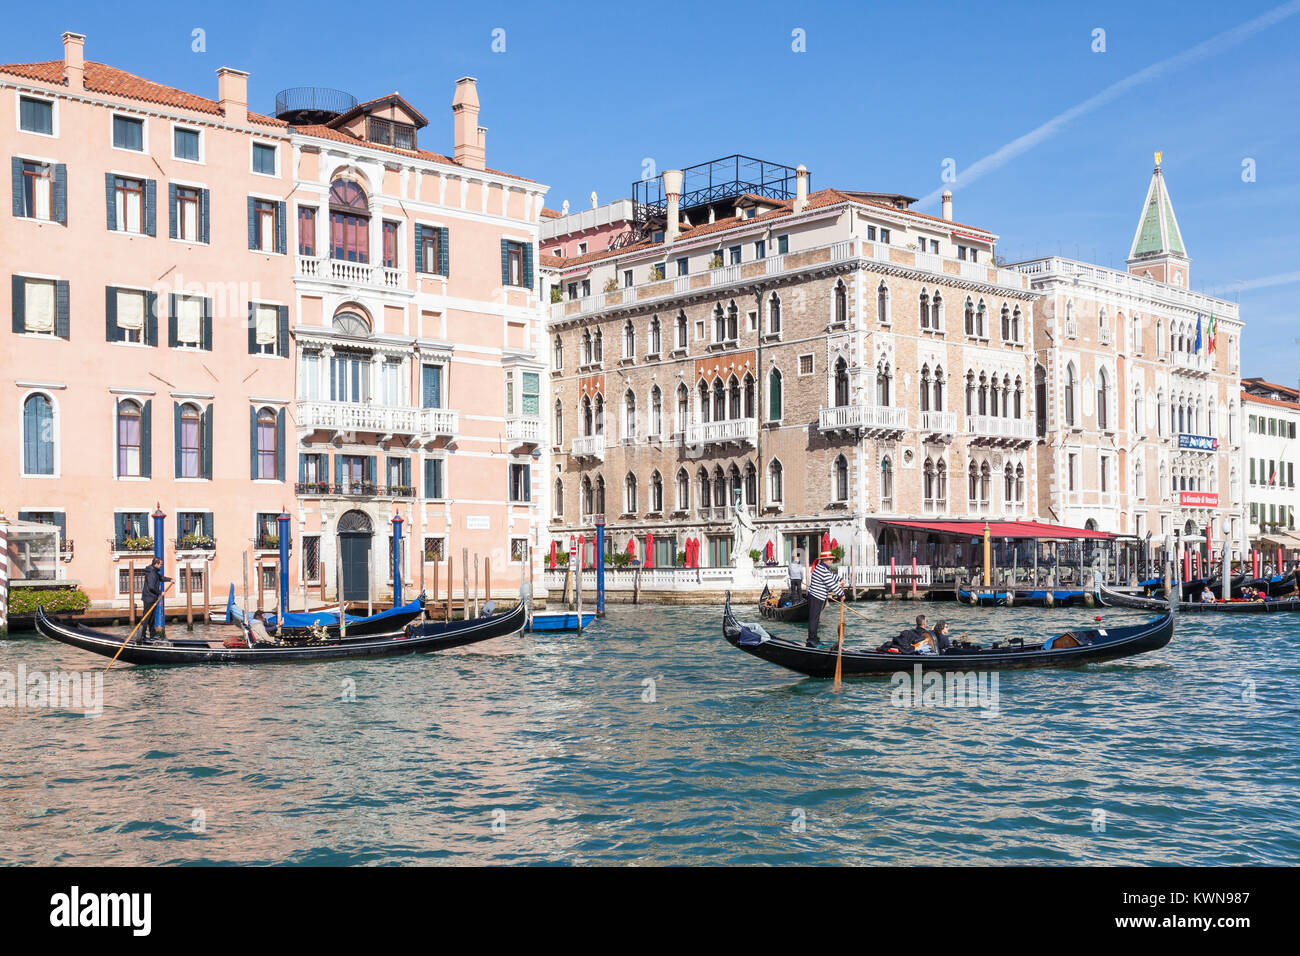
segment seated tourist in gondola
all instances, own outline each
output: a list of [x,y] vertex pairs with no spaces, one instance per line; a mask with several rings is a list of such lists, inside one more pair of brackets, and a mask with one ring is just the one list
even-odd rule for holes
[[264,611],[259,610],[254,615],[252,619],[249,623],[249,628],[254,644],[271,644],[275,642],[273,637],[270,635],[266,625],[266,617]]
[[1213,592],[1207,584],[1203,589],[1200,595],[1200,599],[1201,603],[1208,604],[1216,603],[1216,599]]

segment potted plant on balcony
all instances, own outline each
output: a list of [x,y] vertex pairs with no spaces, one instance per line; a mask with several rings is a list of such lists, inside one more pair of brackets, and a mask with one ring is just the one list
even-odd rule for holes
[[708,259],[707,268],[711,270],[721,268],[723,265],[723,257],[721,252],[716,252]]
[[557,552],[556,557],[556,563],[557,567],[567,567],[569,563],[569,554],[566,552]]
[[749,559],[757,566],[761,561],[761,552],[757,549],[751,549],[749,552]]
[[649,281],[653,282],[662,281],[665,277],[665,268],[663,264],[654,264],[649,267],[648,276]]
[[675,562],[678,567],[685,567],[686,563],[686,555],[685,551],[678,551],[676,554]]
[[195,532],[183,535],[178,544],[181,549],[190,550],[209,550],[214,546],[214,542],[211,537],[201,533]]
[[153,538],[148,536],[132,537],[128,536],[123,541],[123,550],[133,552],[145,552],[152,551],[154,545]]
[[618,282],[615,277],[611,277],[605,282],[603,290],[606,293],[617,291],[618,287]]
[[560,288],[556,287],[552,287],[550,290],[550,300],[551,304],[556,304],[562,301],[562,293]]
[[262,536],[259,542],[259,550],[270,550],[279,548],[279,541],[278,534],[267,534]]

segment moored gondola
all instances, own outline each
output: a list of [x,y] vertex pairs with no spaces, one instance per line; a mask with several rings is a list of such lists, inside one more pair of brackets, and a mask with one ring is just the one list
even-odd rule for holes
[[391,656],[444,650],[515,633],[524,627],[527,607],[521,602],[508,612],[464,620],[407,625],[388,633],[356,636],[350,628],[346,638],[322,630],[311,638],[241,647],[226,647],[221,640],[184,639],[128,644],[123,648],[123,637],[98,631],[80,624],[51,618],[38,608],[36,626],[39,633],[54,640],[110,658],[121,650],[118,660],[136,664],[255,664]]
[[[1211,604],[1194,601],[1179,601],[1177,610],[1179,614],[1224,613],[1235,614],[1300,612],[1300,598],[1272,599],[1256,600],[1237,599],[1226,601],[1217,600]],[[1167,611],[1170,603],[1161,598],[1133,595],[1113,590],[1103,585],[1099,588],[1098,595],[1102,604],[1109,607],[1149,611]]]
[[[1070,631],[1032,642],[1019,639],[998,641],[987,647],[960,643],[943,654],[905,654],[868,650],[843,650],[841,663],[844,676],[869,676],[911,671],[917,666],[926,671],[971,671],[1074,666],[1122,658],[1163,648],[1173,637],[1173,616],[1167,613],[1158,618],[1138,625],[1107,628],[1096,627]],[[771,635],[759,623],[741,623],[734,617],[728,594],[723,617],[723,636],[732,645],[760,659],[811,677],[830,678],[835,674],[838,657],[835,644],[810,649],[801,641],[792,641]]]
[[[424,604],[422,596],[411,602],[365,617],[344,614],[346,637],[356,637],[382,635],[398,632],[422,613]],[[332,637],[339,636],[343,630],[339,621],[339,611],[335,609],[303,613],[286,613],[280,626],[275,615],[267,615],[264,620],[268,631],[285,636],[314,636],[322,631]],[[227,621],[244,625],[244,611],[231,601],[227,608]]]
[[808,622],[809,616],[809,604],[806,597],[792,603],[790,591],[782,591],[778,596],[772,596],[768,587],[765,586],[759,601],[759,612],[762,617],[771,620],[788,623]]

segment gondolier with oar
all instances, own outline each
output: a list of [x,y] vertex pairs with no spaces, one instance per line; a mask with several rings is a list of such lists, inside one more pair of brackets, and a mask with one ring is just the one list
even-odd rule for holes
[[844,588],[838,573],[831,568],[832,552],[828,549],[821,551],[819,559],[808,581],[807,590],[809,605],[809,634],[806,645],[812,648],[818,647],[818,623],[821,612],[830,596],[836,596],[843,600]]
[[165,576],[162,572],[163,561],[155,555],[145,572],[141,595],[142,603],[147,610],[141,633],[141,642],[147,642],[155,638],[155,609],[164,589],[164,585],[172,581],[172,578]]

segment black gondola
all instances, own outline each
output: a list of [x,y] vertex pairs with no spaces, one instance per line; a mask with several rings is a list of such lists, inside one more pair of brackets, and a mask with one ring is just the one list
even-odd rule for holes
[[790,601],[790,593],[783,590],[776,599],[772,600],[769,588],[765,586],[759,600],[759,611],[761,616],[767,619],[787,623],[807,622],[809,618],[809,604],[806,596],[797,602],[786,604],[781,603]]
[[[956,645],[943,655],[904,654],[863,650],[843,650],[842,673],[846,676],[879,675],[911,671],[918,665],[925,671],[965,671],[1074,666],[1117,659],[1164,648],[1173,636],[1173,616],[1167,613],[1158,618],[1139,625],[1071,631],[1034,643],[1017,640],[998,642],[1000,646],[984,647]],[[723,634],[730,644],[754,656],[810,677],[833,678],[838,660],[834,643],[816,649],[766,633],[760,625],[739,623],[732,611],[728,594],[723,617]]]
[[[365,617],[346,616],[346,637],[378,636],[396,633],[420,616],[425,606],[422,595],[411,602]],[[337,619],[337,611],[322,611],[286,614],[278,633],[283,637],[316,638],[322,633],[331,638],[339,637],[342,632]],[[226,614],[228,623],[245,624],[243,610],[233,602],[233,586]],[[276,632],[276,618],[272,614],[266,621],[268,631]]]
[[168,640],[152,643],[122,645],[123,637],[104,633],[79,624],[51,619],[38,607],[36,626],[39,633],[54,640],[111,658],[122,648],[119,660],[136,664],[255,664],[389,656],[445,650],[519,632],[525,624],[527,607],[521,602],[509,612],[450,622],[429,622],[378,635],[353,635],[350,628],[347,638],[325,633],[320,640],[278,644],[258,644],[252,647],[225,647],[220,640]]
[[[1285,599],[1217,601],[1213,603],[1203,603],[1195,601],[1178,601],[1178,613],[1275,613],[1300,612],[1300,598]],[[1109,607],[1151,611],[1168,611],[1169,603],[1162,598],[1138,596],[1116,591],[1103,585],[1099,589],[1098,596],[1102,604]]]

